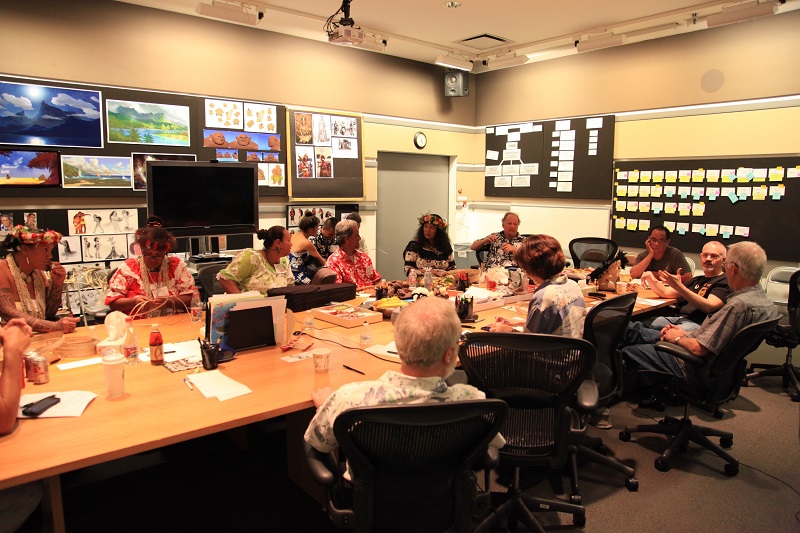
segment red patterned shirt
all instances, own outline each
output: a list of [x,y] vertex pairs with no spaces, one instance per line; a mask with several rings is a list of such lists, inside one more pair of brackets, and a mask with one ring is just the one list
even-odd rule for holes
[[180,258],[173,256],[168,256],[168,269],[166,283],[159,286],[158,281],[158,272],[149,272],[150,280],[150,294],[144,294],[142,286],[141,269],[138,261],[134,258],[126,259],[114,274],[109,282],[109,289],[105,299],[105,305],[124,297],[129,298],[144,295],[152,299],[163,297],[191,294],[194,284],[193,278]]
[[380,280],[381,276],[378,271],[374,269],[371,260],[367,254],[356,250],[354,253],[354,261],[340,248],[331,254],[327,261],[327,267],[335,272],[337,277],[337,283],[352,283],[359,287],[373,284]]

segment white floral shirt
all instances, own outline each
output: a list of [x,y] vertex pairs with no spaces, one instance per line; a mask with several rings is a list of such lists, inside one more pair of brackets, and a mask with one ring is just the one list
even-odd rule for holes
[[[308,427],[304,437],[311,446],[323,453],[329,452],[338,447],[333,430],[333,424],[339,413],[354,407],[390,404],[415,404],[486,399],[484,393],[471,385],[461,384],[449,386],[439,377],[416,378],[394,371],[388,371],[375,381],[357,382],[344,385],[332,394],[320,407]],[[491,447],[500,448],[506,444],[504,438],[498,434],[490,443]]]

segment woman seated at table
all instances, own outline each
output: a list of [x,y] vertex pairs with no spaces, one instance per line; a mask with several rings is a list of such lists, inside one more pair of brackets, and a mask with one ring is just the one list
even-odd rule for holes
[[156,216],[150,216],[146,226],[135,231],[135,242],[141,249],[141,255],[125,260],[109,281],[109,289],[104,303],[115,311],[120,311],[140,318],[166,315],[185,312],[191,303],[194,281],[185,264],[179,257],[166,255],[178,245],[173,235],[164,228],[162,220]]
[[419,219],[419,226],[413,240],[408,243],[403,253],[405,263],[404,267],[405,275],[408,276],[412,270],[416,270],[419,276],[423,275],[427,267],[431,267],[433,275],[444,276],[448,270],[456,269],[453,253],[452,245],[446,230],[446,221],[436,214],[429,214],[421,215]]
[[269,289],[283,287],[295,284],[288,258],[292,245],[290,232],[281,226],[274,226],[266,230],[257,231],[257,237],[264,242],[263,250],[247,249],[239,253],[227,267],[218,273],[217,278],[226,293],[239,293],[243,291],[258,291],[265,294]]
[[[553,237],[546,235],[533,235],[525,238],[514,254],[515,261],[535,283],[537,287],[530,301],[526,324],[522,331],[566,336],[576,338],[582,338],[586,308],[583,295],[577,283],[571,280],[562,272],[566,264],[566,260],[559,242]],[[497,322],[491,326],[491,331],[509,332],[516,330],[506,321],[499,318]]]
[[[35,332],[46,332],[61,331],[68,333],[75,330],[77,319],[70,316],[56,320],[56,314],[62,302],[61,296],[66,273],[64,267],[57,262],[51,262],[53,248],[62,238],[61,234],[52,230],[44,231],[16,225],[0,243],[0,255],[6,255],[5,259],[0,260],[0,317],[4,323],[14,318],[23,319]],[[50,271],[50,280],[45,274],[46,269]]]
[[311,284],[312,280],[317,269],[324,265],[325,261],[309,238],[317,235],[319,231],[319,218],[313,215],[311,211],[306,211],[304,216],[299,220],[299,231],[295,233],[291,236],[291,250],[289,256],[289,262],[296,284]]

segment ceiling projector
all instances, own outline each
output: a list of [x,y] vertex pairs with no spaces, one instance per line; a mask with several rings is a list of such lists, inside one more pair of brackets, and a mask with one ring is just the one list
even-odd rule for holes
[[365,40],[365,32],[359,28],[356,28],[352,26],[346,26],[340,25],[328,33],[329,43],[348,45],[362,44]]

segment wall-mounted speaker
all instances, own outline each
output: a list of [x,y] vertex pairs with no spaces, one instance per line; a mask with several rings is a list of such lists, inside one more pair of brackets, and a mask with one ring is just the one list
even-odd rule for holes
[[444,86],[445,96],[454,97],[468,96],[469,92],[468,73],[463,71],[444,72]]

